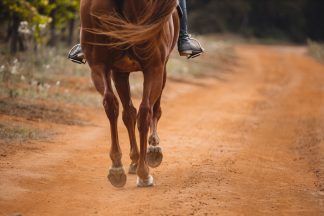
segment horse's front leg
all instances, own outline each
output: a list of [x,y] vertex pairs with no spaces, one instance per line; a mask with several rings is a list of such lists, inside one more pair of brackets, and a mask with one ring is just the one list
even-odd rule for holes
[[161,94],[163,83],[163,77],[164,67],[156,67],[152,69],[150,68],[144,71],[144,81],[143,96],[141,104],[139,109],[138,116],[138,123],[137,123],[139,131],[140,139],[140,157],[138,166],[137,171],[138,178],[137,185],[141,187],[153,186],[154,182],[153,183],[153,178],[149,173],[149,168],[146,161],[147,146],[147,142],[148,134],[153,115],[153,107],[156,102]]
[[114,94],[111,83],[111,71],[102,69],[104,86],[103,105],[106,113],[110,123],[111,137],[111,144],[110,155],[112,162],[112,166],[109,171],[108,178],[112,185],[116,187],[123,187],[126,183],[126,175],[122,163],[121,159],[122,157],[122,153],[119,144],[118,136],[117,123],[119,112],[119,105],[118,100]]

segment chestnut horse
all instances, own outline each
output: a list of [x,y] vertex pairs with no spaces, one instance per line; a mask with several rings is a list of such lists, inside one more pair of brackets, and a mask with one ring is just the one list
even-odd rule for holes
[[[166,81],[166,67],[170,54],[177,42],[179,30],[179,17],[176,9],[178,0],[81,0],[81,45],[92,72],[91,76],[96,89],[102,94],[104,108],[110,123],[111,137],[111,143],[110,156],[112,163],[108,176],[109,181],[116,187],[123,187],[126,182],[126,176],[121,159],[122,155],[118,138],[117,123],[119,112],[119,102],[113,91],[113,81],[123,107],[122,119],[128,131],[130,142],[130,154],[131,162],[129,173],[138,175],[137,187],[153,186],[153,178],[149,173],[149,166],[154,168],[160,165],[163,157],[157,133],[157,124],[161,116],[161,109],[160,104],[162,92]],[[138,112],[132,103],[129,80],[130,72],[143,71],[144,80],[142,100]],[[140,152],[138,149],[135,134],[136,122],[139,131],[140,143]],[[149,129],[151,134],[148,140]],[[146,146],[149,141],[149,147]]]

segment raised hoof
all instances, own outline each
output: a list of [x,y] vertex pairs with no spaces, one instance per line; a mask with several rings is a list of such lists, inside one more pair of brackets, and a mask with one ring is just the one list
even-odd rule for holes
[[137,168],[137,164],[131,163],[133,164],[130,164],[128,173],[131,174],[136,174]]
[[116,168],[110,168],[108,176],[108,178],[112,185],[118,188],[119,188],[123,187],[126,183],[127,179],[127,177],[125,173],[125,171],[123,167],[120,167]]
[[149,146],[147,152],[146,157],[147,163],[150,167],[155,168],[159,166],[162,163],[163,157],[162,151],[161,147],[157,146]]
[[153,176],[150,175],[146,178],[148,179],[142,179],[138,177],[137,180],[137,187],[150,187],[154,186],[154,181]]

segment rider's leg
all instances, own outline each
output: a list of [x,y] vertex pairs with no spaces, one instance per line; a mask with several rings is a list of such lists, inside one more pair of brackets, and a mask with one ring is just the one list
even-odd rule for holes
[[185,56],[197,56],[201,54],[204,50],[203,49],[198,41],[190,37],[188,33],[188,22],[187,13],[186,0],[179,0],[179,4],[181,8],[182,12],[182,16],[180,20],[180,33],[178,43],[178,48],[180,55]]

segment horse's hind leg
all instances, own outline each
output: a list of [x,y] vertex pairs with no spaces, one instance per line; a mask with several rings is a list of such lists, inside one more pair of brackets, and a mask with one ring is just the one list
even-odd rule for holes
[[134,107],[131,99],[131,95],[129,81],[129,73],[123,73],[113,72],[113,77],[115,84],[115,86],[123,106],[123,121],[128,131],[128,133],[130,141],[130,157],[132,161],[129,168],[129,173],[132,174],[136,174],[136,172],[139,156],[139,152],[136,140],[135,131],[137,112],[136,108]]
[[112,162],[112,166],[109,171],[108,178],[112,185],[116,187],[123,187],[126,183],[126,177],[121,160],[122,155],[121,150],[119,144],[118,136],[117,123],[119,112],[119,106],[118,101],[116,97],[113,92],[111,82],[111,71],[99,66],[94,68],[91,68],[101,72],[103,75],[104,92],[103,99],[103,105],[108,118],[110,122],[111,138],[111,144],[110,155]]
[[[161,117],[162,113],[161,106],[161,101],[162,91],[160,96],[154,105],[153,110],[153,117],[151,123],[151,134],[149,138],[149,147],[147,153],[147,162],[150,167],[154,168],[158,167],[161,163],[163,159],[162,149],[159,145],[160,140],[158,136],[157,129],[158,122]],[[162,90],[163,90],[165,86],[166,80],[166,70],[164,73]]]
[[153,112],[153,107],[156,102],[161,94],[163,83],[163,73],[164,67],[157,67],[150,70],[144,70],[144,83],[143,96],[138,115],[138,126],[140,137],[140,157],[137,171],[138,177],[137,186],[142,187],[153,186],[153,177],[149,173],[149,169],[146,161],[147,145],[147,141],[149,129],[152,119]]

